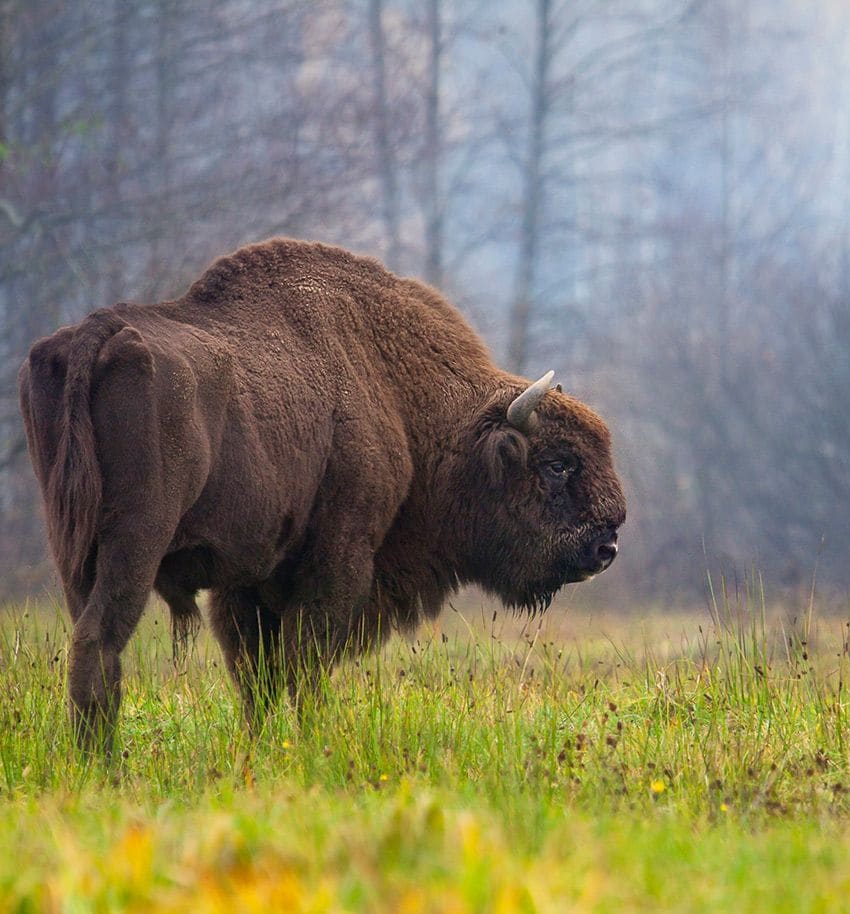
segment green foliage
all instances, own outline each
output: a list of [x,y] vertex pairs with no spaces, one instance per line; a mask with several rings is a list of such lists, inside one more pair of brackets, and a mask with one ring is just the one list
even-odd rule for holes
[[[257,738],[249,739],[214,645],[202,636],[187,660],[174,664],[163,618],[152,613],[129,650],[119,749],[112,764],[75,754],[65,716],[63,681],[67,634],[59,611],[7,611],[0,626],[0,845],[16,851],[0,857],[0,910],[473,912],[823,910],[844,904],[850,877],[850,841],[845,826],[850,803],[850,764],[846,744],[847,626],[837,621],[770,619],[755,592],[741,606],[719,597],[710,619],[650,622],[640,637],[626,621],[608,639],[554,637],[546,629],[464,628],[462,637],[431,630],[412,643],[396,639],[384,653],[348,665],[323,684],[320,700],[306,703],[300,723],[285,705],[269,716]],[[677,644],[652,632],[682,629]]]

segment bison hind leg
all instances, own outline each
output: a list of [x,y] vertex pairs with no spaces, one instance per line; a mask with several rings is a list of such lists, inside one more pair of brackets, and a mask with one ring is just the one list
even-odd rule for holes
[[175,664],[183,659],[196,638],[201,622],[201,614],[196,601],[197,590],[210,585],[210,569],[205,557],[188,550],[166,555],[159,566],[154,585],[156,591],[168,606],[171,617],[173,656]]
[[194,643],[200,628],[201,617],[193,595],[189,595],[185,604],[169,603],[171,614],[173,658],[175,663],[179,663],[187,655],[190,648]]
[[68,663],[68,691],[71,722],[76,742],[84,751],[102,751],[107,758],[111,756],[117,715],[121,697],[121,665],[120,656],[143,612],[154,574],[147,579],[142,569],[133,568],[131,556],[122,549],[101,548],[98,557],[98,576],[81,612],[79,600],[70,605],[72,614],[80,612],[74,620]]
[[154,588],[168,606],[171,618],[173,659],[176,664],[184,659],[195,640],[201,624],[201,615],[196,600],[196,592],[179,587],[170,578],[162,579],[158,574]]

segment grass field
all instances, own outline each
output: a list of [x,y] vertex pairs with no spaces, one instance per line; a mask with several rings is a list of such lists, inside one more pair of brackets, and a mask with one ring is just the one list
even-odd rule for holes
[[63,687],[66,634],[58,608],[9,607],[0,617],[0,912],[235,911],[429,912],[850,911],[850,760],[847,723],[848,629],[846,619],[766,612],[755,592],[679,617],[620,618],[560,610],[525,625],[471,601],[463,612],[447,610],[441,624],[334,674],[321,702],[307,708],[300,726],[286,706],[270,717],[259,739],[249,741],[214,644],[202,636],[187,661],[174,665],[164,616],[152,609],[128,651],[118,759],[111,768],[75,756],[65,718]]

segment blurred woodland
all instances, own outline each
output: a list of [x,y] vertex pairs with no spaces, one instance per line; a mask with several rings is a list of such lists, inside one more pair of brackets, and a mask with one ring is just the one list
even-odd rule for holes
[[620,557],[605,583],[634,601],[699,596],[709,568],[740,576],[757,567],[772,588],[805,589],[817,567],[818,581],[844,594],[850,585],[850,6],[797,0],[140,0],[0,0],[0,595],[39,591],[50,578],[38,501],[18,413],[15,374],[33,340],[118,300],[150,301],[179,295],[214,257],[249,241],[279,234],[337,242],[436,284],[470,317],[503,365],[535,379],[552,367],[565,388],[598,409],[612,427],[631,505]]

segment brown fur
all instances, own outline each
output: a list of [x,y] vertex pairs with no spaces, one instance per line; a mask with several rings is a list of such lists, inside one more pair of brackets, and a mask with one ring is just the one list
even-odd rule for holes
[[[74,623],[69,680],[72,715],[85,740],[99,723],[109,736],[120,696],[120,655],[154,587],[171,607],[177,633],[186,633],[197,616],[196,590],[211,589],[211,624],[250,707],[261,666],[268,695],[285,681],[293,692],[312,659],[331,663],[342,651],[375,643],[392,628],[407,628],[438,612],[447,595],[466,582],[477,582],[515,608],[540,609],[564,583],[589,576],[588,545],[623,522],[625,509],[604,423],[582,403],[552,390],[537,409],[538,423],[528,435],[506,424],[506,408],[528,382],[498,370],[474,332],[440,294],[414,280],[397,278],[374,261],[328,246],[274,238],[217,260],[180,300],[150,305],[118,304],[36,343],[20,373],[21,403],[33,464],[44,494],[50,541]],[[549,461],[567,452],[578,467],[568,481],[552,479]]]

